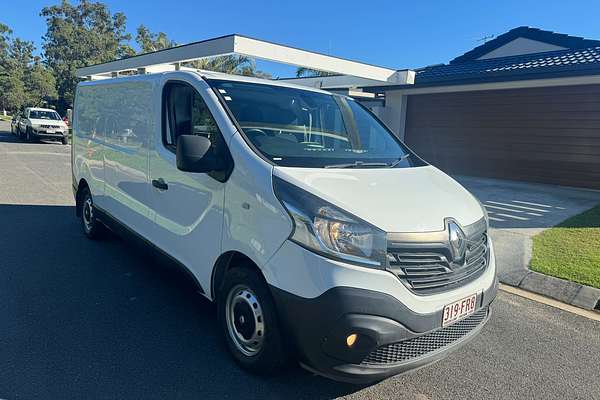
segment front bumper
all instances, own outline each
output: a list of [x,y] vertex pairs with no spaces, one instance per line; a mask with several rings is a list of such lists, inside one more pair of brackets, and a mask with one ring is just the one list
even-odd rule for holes
[[[486,323],[490,316],[489,306],[496,296],[498,284],[496,278],[492,286],[477,295],[477,308],[474,314],[445,328],[441,327],[443,309],[426,315],[414,312],[397,299],[384,293],[370,290],[346,287],[335,287],[312,299],[303,298],[270,286],[286,336],[292,338],[295,348],[303,366],[314,372],[336,380],[357,383],[371,383],[404,372],[422,367],[441,359],[474,337]],[[346,337],[352,333],[359,335],[356,342],[350,349],[346,344]]]
[[65,136],[66,138],[66,132],[47,133],[46,131],[36,130],[35,129],[32,133],[34,137],[43,140],[62,140]]

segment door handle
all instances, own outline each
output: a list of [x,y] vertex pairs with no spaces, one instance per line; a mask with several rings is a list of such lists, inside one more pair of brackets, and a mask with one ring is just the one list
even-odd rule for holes
[[152,185],[158,189],[161,190],[168,190],[168,185],[164,180],[163,178],[158,178],[160,179],[153,179],[152,181]]

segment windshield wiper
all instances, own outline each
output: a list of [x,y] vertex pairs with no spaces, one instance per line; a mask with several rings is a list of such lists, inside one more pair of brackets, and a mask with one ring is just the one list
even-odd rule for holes
[[390,164],[382,162],[370,162],[356,161],[352,163],[346,163],[327,165],[323,167],[326,168],[350,168],[371,167],[388,167],[391,165]]
[[390,168],[392,168],[396,166],[401,162],[406,159],[412,154],[408,153],[403,155],[395,161],[390,164],[389,165]]
[[392,168],[396,166],[412,154],[408,153],[403,155],[399,158],[391,163],[379,162],[366,162],[358,160],[351,163],[344,163],[328,165],[324,166],[324,168],[350,168],[373,167],[385,167]]

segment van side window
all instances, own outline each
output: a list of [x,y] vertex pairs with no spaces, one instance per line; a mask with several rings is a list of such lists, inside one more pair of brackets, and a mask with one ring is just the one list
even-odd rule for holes
[[176,146],[178,135],[199,135],[204,136],[211,140],[212,146],[216,149],[220,141],[220,132],[215,121],[202,97],[190,85],[175,82],[166,84],[163,94],[163,139],[166,146],[172,149]]

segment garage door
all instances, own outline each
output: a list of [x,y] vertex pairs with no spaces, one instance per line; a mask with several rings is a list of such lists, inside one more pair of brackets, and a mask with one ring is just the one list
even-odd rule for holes
[[432,164],[449,173],[503,178],[600,189],[600,85],[562,87],[416,95],[408,96],[405,140],[415,151]]

